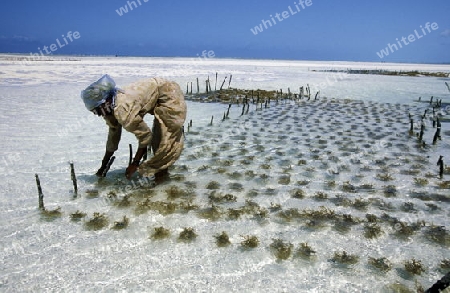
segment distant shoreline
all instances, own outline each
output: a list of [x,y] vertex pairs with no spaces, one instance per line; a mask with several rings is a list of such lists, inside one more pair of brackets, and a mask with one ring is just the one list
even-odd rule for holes
[[320,72],[345,73],[350,74],[360,74],[379,75],[402,76],[406,76],[421,77],[419,76],[436,77],[446,78],[450,77],[450,73],[440,72],[430,72],[414,70],[412,71],[401,71],[403,70],[398,71],[384,70],[379,69],[375,70],[362,69],[360,70],[349,69],[347,70],[313,70],[311,71]]
[[[237,57],[216,57],[213,59],[222,60],[238,60],[261,61],[276,61],[285,62],[289,61],[296,62],[319,62],[342,63],[346,62],[355,63],[369,63],[378,64],[381,66],[389,64],[394,64],[403,65],[407,64],[418,65],[449,65],[450,67],[450,62],[438,63],[431,63],[409,62],[402,62],[370,61],[339,60],[311,60],[289,59],[274,59],[262,58],[264,59],[245,57],[247,58]],[[34,60],[37,61],[53,61],[59,58],[139,58],[162,59],[189,59],[197,57],[195,56],[145,56],[123,55],[105,55],[83,54],[54,54],[52,55],[47,55],[42,57],[41,60]],[[0,61],[6,56],[26,58],[30,58],[30,53],[10,53],[0,52]],[[78,61],[76,60],[63,60],[66,61]]]

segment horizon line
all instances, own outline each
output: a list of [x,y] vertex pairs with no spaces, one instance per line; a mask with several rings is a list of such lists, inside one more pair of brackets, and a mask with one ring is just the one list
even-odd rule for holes
[[[272,58],[262,58],[240,57],[214,57],[210,59],[233,59],[240,60],[281,61],[300,61],[323,62],[349,62],[362,63],[364,62],[369,63],[392,64],[420,64],[427,65],[425,64],[434,65],[450,65],[450,61],[442,62],[429,62],[397,61],[373,61],[339,60],[330,60],[308,59],[294,59]],[[160,56],[138,55],[107,54],[50,54],[42,56],[42,58],[69,57],[101,57],[124,58],[182,58],[187,59],[198,58],[198,56]],[[8,52],[0,52],[0,55],[11,55],[23,57],[32,57],[28,55],[30,53]],[[37,59],[32,61],[38,61]]]

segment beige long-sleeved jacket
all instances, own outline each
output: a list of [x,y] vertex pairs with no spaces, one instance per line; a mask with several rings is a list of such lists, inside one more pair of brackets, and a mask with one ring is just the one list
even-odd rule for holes
[[[183,94],[178,84],[161,78],[152,78],[138,81],[129,85],[117,94],[114,111],[114,115],[110,115],[105,117],[106,122],[109,127],[108,140],[105,150],[113,152],[117,150],[121,135],[122,127],[136,136],[139,144],[139,148],[146,147],[151,144],[155,155],[141,164],[138,171],[144,176],[151,176],[159,170],[165,169],[171,165],[179,158],[184,144],[182,128],[186,118],[186,112],[187,110]],[[154,127],[158,127],[157,131],[158,135],[155,137],[149,127],[143,119],[147,112],[155,116]]]

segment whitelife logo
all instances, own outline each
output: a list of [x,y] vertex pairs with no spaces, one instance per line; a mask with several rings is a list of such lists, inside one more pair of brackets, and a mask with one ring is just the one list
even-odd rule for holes
[[400,40],[396,37],[397,44],[392,44],[388,43],[386,48],[381,50],[380,51],[376,53],[381,60],[385,57],[390,55],[390,53],[393,53],[397,51],[402,48],[403,48],[403,45],[406,46],[422,38],[427,35],[427,32],[430,33],[440,28],[436,22],[431,23],[427,22],[425,25],[425,29],[421,24],[420,29],[422,33],[421,35],[417,30],[414,30],[414,33],[409,35],[406,37],[403,36]]
[[[136,0],[136,1],[127,1],[127,4],[122,7],[121,7],[118,9],[116,9],[116,13],[120,16],[122,16],[143,5],[142,2],[146,3],[150,1],[149,0]],[[137,1],[137,3],[135,2]]]
[[41,49],[39,46],[38,49],[39,53],[30,53],[30,56],[26,58],[23,62],[25,63],[28,61],[34,61],[38,60],[46,55],[50,55],[60,49],[68,45],[78,39],[81,38],[81,34],[77,31],[74,32],[70,31],[65,35],[62,35],[62,39],[61,41],[58,37],[54,43],[48,46],[45,46]]
[[297,2],[294,2],[295,8],[295,9],[290,6],[288,6],[288,10],[284,11],[281,14],[276,12],[275,17],[272,15],[269,16],[271,20],[265,20],[263,19],[259,25],[254,27],[250,29],[253,34],[257,35],[262,32],[277,24],[276,18],[277,19],[279,23],[280,22],[300,12],[313,4],[311,0],[301,0]]

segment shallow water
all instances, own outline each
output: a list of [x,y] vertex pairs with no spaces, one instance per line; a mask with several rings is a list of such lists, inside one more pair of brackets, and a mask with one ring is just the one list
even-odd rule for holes
[[[100,180],[93,176],[103,154],[106,132],[104,122],[86,112],[77,94],[82,86],[77,83],[3,86],[0,97],[7,110],[0,115],[2,144],[1,205],[1,254],[3,263],[0,279],[1,291],[161,291],[243,291],[386,292],[397,281],[412,290],[416,280],[426,289],[445,274],[439,263],[449,257],[449,204],[448,189],[440,189],[436,162],[440,154],[448,157],[449,139],[444,135],[435,147],[431,143],[434,132],[430,124],[425,131],[425,148],[418,144],[417,137],[409,134],[408,112],[418,119],[427,105],[423,103],[389,103],[389,97],[357,100],[334,99],[330,94],[316,101],[272,102],[267,108],[250,104],[249,114],[241,115],[242,106],[232,105],[228,119],[221,121],[228,105],[188,102],[188,121],[192,120],[192,127],[186,128],[186,145],[182,156],[170,172],[170,179],[156,186],[149,180],[136,177],[130,183],[122,176],[128,160],[128,143],[136,145],[135,138],[125,132],[115,162],[106,179]],[[34,173],[40,176],[47,209],[61,208],[62,217],[44,218],[38,211]],[[270,247],[276,238],[293,245],[291,257],[279,261]],[[87,229],[86,224],[94,212],[103,213],[108,219],[106,226],[97,230]],[[419,276],[405,272],[404,262],[413,258],[420,260],[426,270]],[[382,272],[368,264],[369,257],[387,258],[392,265],[390,270]],[[333,261],[334,254],[344,251],[358,257],[357,263],[343,264]],[[74,197],[68,161],[74,161],[78,180],[79,195]],[[199,236],[191,242],[178,241],[178,237],[185,227],[192,227]],[[302,243],[308,243],[317,253],[308,259],[295,254]],[[160,240],[151,240],[155,228],[161,226],[170,230],[170,237]],[[215,237],[223,231],[229,234],[231,245],[217,248]],[[240,243],[250,235],[256,235],[260,244],[255,248],[244,248]],[[372,236],[371,231],[368,214],[375,215],[382,233]],[[125,215],[129,220],[128,227],[118,231],[109,229]],[[76,222],[69,216],[78,210],[87,216]],[[430,234],[433,226],[445,226],[446,233]],[[413,91],[419,80],[399,87]],[[364,87],[364,83],[354,81],[353,87]],[[67,74],[72,79],[78,78],[78,73]],[[343,215],[350,215],[355,222],[351,223]],[[390,82],[375,85],[389,88]],[[400,220],[408,229],[401,229]]]

